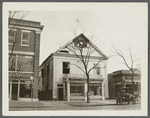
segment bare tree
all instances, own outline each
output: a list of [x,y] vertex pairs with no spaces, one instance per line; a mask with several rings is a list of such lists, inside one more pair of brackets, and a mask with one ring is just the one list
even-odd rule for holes
[[[8,24],[9,32],[8,31],[9,36],[10,36],[10,35],[16,28],[17,23],[27,16],[28,15],[30,11],[23,12],[24,13],[20,15],[18,14],[21,14],[19,13],[23,11],[10,11],[9,12]],[[9,56],[9,60],[12,58],[13,52],[16,44],[19,39],[20,39],[18,33],[16,32],[15,31],[13,39],[12,37],[10,37],[9,38],[9,42],[11,42],[12,48],[11,46],[11,51]],[[19,18],[16,19],[15,22],[12,23],[12,22],[16,15],[19,15],[19,17]]]
[[121,50],[115,47],[112,43],[111,41],[111,43],[114,49],[114,51],[111,51],[117,55],[115,56],[118,56],[122,58],[123,62],[120,64],[123,64],[131,71],[132,77],[131,76],[132,80],[132,93],[134,96],[134,67],[133,69],[134,63],[135,61],[139,60],[139,58],[137,59],[133,59],[133,54],[131,52],[131,48],[127,46],[129,51],[130,61],[131,59],[131,64],[129,64],[129,63],[125,57],[125,56]]
[[[83,40],[81,37],[81,39],[77,37],[78,38],[73,39],[73,42],[67,44],[65,48],[66,48],[70,51],[83,63],[84,69],[80,67],[81,66],[75,64],[75,66],[79,68],[86,76],[87,80],[87,103],[89,103],[89,82],[90,78],[89,73],[90,75],[91,70],[98,66],[98,65],[104,58],[101,54],[103,54],[92,42],[85,38]],[[94,51],[96,51],[100,52],[98,57],[97,56],[97,61],[93,67],[89,68],[88,67],[91,56],[92,55]],[[107,59],[106,55],[105,58],[105,59]]]

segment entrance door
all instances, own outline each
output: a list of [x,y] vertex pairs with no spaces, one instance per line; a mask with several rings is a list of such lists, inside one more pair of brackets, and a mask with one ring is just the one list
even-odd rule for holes
[[18,84],[12,84],[12,100],[17,100],[18,98]]
[[58,100],[61,101],[63,100],[63,88],[58,88]]

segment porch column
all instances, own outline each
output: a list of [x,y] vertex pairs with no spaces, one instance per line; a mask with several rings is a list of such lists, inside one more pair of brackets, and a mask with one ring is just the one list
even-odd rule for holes
[[87,100],[87,83],[85,81],[84,86],[84,96],[86,102]]
[[20,89],[20,80],[18,80],[18,97],[17,97],[19,101],[19,97]]
[[12,97],[12,80],[10,80],[10,89],[9,87],[10,91],[9,89],[9,96],[11,101]]
[[71,83],[67,82],[67,101],[70,101],[70,84]]
[[104,89],[104,81],[102,84],[102,99],[105,100]]

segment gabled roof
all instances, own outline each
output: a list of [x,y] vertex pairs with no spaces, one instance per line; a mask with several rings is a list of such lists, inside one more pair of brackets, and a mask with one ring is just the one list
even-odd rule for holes
[[106,59],[108,59],[108,57],[96,46],[86,37],[81,33],[81,34],[74,38],[74,39],[67,43],[63,46],[58,49],[55,53],[57,53],[61,50],[65,48],[67,46],[71,44],[75,39],[82,38],[85,40],[86,40],[86,42],[90,45],[101,55]]
[[[59,55],[57,54],[62,55],[58,53],[59,51],[63,49],[70,44],[76,39],[80,38],[80,37],[86,40],[87,43],[88,41],[89,45],[90,45],[100,54],[102,55],[105,60],[106,60],[109,58],[99,49],[86,37],[81,33],[81,34],[76,37],[69,42],[65,44],[65,45],[61,47],[55,52],[50,54],[43,62],[40,66],[39,68],[41,68],[48,60],[54,56]],[[69,54],[69,56],[70,56],[70,55]]]

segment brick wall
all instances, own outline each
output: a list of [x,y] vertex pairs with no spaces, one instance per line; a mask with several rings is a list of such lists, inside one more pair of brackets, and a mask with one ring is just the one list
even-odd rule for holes
[[39,62],[39,58],[40,44],[40,34],[36,34],[36,32],[34,36],[33,36],[35,40],[34,41],[34,48],[35,46],[34,51],[35,52],[34,59],[34,73],[33,88],[33,98],[38,98],[38,74]]
[[[34,41],[35,33],[36,32],[32,31],[30,33],[29,46],[21,46],[21,31],[22,30],[18,29],[16,31],[16,40],[17,40],[14,47],[13,51],[19,51],[30,52],[34,52]],[[9,45],[9,50],[12,50],[12,45]]]

